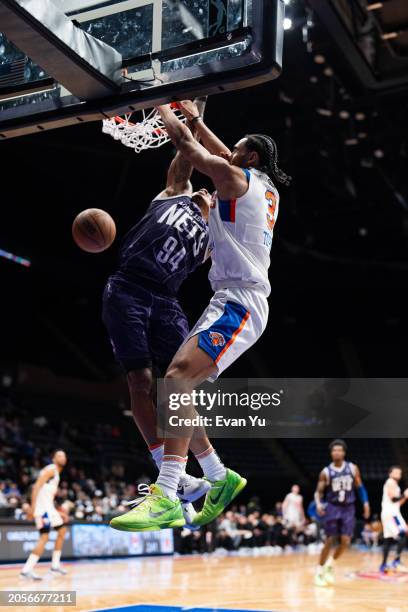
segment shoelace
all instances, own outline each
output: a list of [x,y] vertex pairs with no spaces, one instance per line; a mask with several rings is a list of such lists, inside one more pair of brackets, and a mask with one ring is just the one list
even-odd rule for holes
[[145,500],[147,496],[151,495],[151,490],[150,486],[144,483],[142,483],[137,486],[138,493],[139,495],[138,497],[134,499],[129,501],[123,502],[123,505],[136,507],[137,506]]

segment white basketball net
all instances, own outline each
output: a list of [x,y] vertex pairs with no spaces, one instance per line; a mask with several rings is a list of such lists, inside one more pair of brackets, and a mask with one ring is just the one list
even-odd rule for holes
[[[160,147],[171,140],[170,139],[159,114],[154,108],[150,110],[143,110],[103,120],[103,124],[102,131],[117,140],[121,141],[122,144],[133,149],[137,153],[147,149]],[[178,108],[176,104],[171,105],[173,111],[180,120],[184,122],[187,120]],[[135,121],[136,114],[140,112],[140,119]]]

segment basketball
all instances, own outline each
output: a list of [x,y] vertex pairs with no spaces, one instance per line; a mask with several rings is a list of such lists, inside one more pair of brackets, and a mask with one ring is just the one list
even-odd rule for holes
[[74,241],[82,250],[92,253],[98,253],[103,251],[110,247],[114,240],[116,235],[116,229],[115,222],[109,214],[101,209],[92,208],[85,210],[78,214],[73,223],[72,228],[72,233]]

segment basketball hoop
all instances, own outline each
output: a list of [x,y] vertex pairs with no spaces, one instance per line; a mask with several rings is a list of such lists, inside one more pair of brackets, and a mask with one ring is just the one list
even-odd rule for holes
[[[143,110],[103,120],[102,131],[117,140],[121,141],[122,144],[133,149],[137,153],[147,149],[156,148],[160,147],[170,140],[159,113],[154,109],[144,110]],[[187,120],[181,112],[177,103],[171,103],[172,110],[181,121],[185,122]],[[137,113],[141,117],[137,121]]]

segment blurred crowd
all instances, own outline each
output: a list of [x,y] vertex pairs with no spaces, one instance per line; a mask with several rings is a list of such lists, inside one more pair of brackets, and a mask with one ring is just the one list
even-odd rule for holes
[[[148,475],[142,475],[136,482],[129,484],[125,478],[125,466],[119,461],[115,461],[106,469],[106,465],[97,478],[89,474],[82,468],[77,468],[71,460],[62,474],[56,498],[56,506],[67,522],[71,520],[81,520],[97,522],[107,520],[112,516],[126,509],[125,502],[135,498],[137,494],[137,485],[141,482],[149,482]],[[31,489],[42,468],[51,462],[51,447],[48,452],[41,449],[31,441],[25,438],[19,417],[9,417],[1,416],[0,421],[0,517],[24,520],[29,516]],[[117,426],[95,425],[95,436],[100,439],[104,437],[114,438],[120,436],[120,431]],[[34,425],[39,428],[46,428],[48,424],[46,417],[39,416],[34,419]]]
[[184,528],[180,533],[176,545],[179,552],[185,554],[211,552],[222,549],[226,551],[236,551],[242,549],[253,549],[265,547],[279,551],[307,546],[318,542],[320,537],[317,523],[306,517],[298,526],[294,524],[284,516],[283,502],[277,502],[271,511],[266,512],[262,509],[258,497],[253,497],[247,505],[233,506],[205,529],[200,532],[192,532]]

